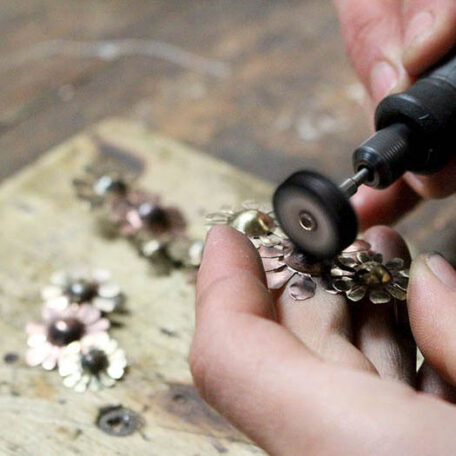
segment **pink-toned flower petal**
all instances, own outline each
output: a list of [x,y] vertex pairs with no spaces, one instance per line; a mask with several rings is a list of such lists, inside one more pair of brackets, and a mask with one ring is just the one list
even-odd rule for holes
[[287,266],[283,262],[275,258],[261,258],[264,270],[267,272],[274,271],[278,271],[282,269]]
[[49,349],[46,348],[48,347],[39,346],[41,347],[35,347],[28,349],[25,355],[25,360],[27,365],[32,366],[37,366],[41,364],[47,357],[49,354]]
[[293,279],[289,286],[289,294],[294,300],[301,301],[311,298],[315,295],[316,284],[311,277],[307,276],[294,276],[297,277]]
[[371,249],[371,245],[367,242],[361,239],[357,239],[357,240],[343,251],[342,254],[345,253],[353,253],[363,251],[367,251]]
[[79,308],[77,313],[77,317],[80,321],[86,325],[90,325],[97,321],[100,317],[101,314],[99,309],[89,304],[82,304]]
[[46,370],[53,370],[57,365],[59,350],[59,349],[55,350],[52,350],[48,355],[45,360],[41,363],[42,367]]
[[269,247],[261,246],[258,250],[261,258],[279,258],[284,256],[284,251],[275,247]]
[[102,318],[90,325],[86,328],[86,334],[90,334],[99,332],[103,332],[108,330],[110,326],[110,324],[109,320],[105,318]]
[[283,269],[285,270],[273,272],[266,273],[267,284],[269,289],[279,289],[283,287],[290,279],[294,273],[287,268]]
[[36,322],[32,321],[27,323],[26,328],[26,333],[28,334],[41,335],[46,333],[46,326],[41,322]]

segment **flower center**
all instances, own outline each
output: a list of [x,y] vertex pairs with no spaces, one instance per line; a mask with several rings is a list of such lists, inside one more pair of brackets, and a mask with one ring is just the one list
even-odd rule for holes
[[123,194],[126,192],[127,188],[126,184],[120,179],[114,179],[107,175],[106,175],[99,178],[95,183],[93,187],[95,192],[99,195],[104,195],[110,192],[114,193]]
[[168,215],[166,210],[155,204],[148,202],[140,204],[137,210],[140,218],[145,222],[151,225],[167,226],[169,223]]
[[285,256],[283,262],[292,269],[298,272],[307,273],[313,275],[321,275],[324,266],[322,262],[311,262],[307,256],[299,251],[294,250]]
[[96,293],[96,286],[91,282],[82,278],[71,283],[67,289],[67,293],[72,301],[77,303],[88,301],[94,297]]
[[78,320],[74,318],[68,318],[64,319],[58,319],[53,322],[48,328],[47,337],[50,342],[55,345],[60,346],[64,346],[76,340],[80,339],[83,334],[84,330],[84,325]]
[[392,278],[391,274],[386,267],[379,263],[371,261],[364,263],[357,267],[356,272],[357,278],[364,284],[370,287],[385,285],[391,282]]
[[82,369],[92,374],[97,374],[103,370],[108,366],[108,359],[105,352],[103,350],[92,348],[87,353],[82,355],[81,360]]
[[260,211],[252,209],[253,210],[246,210],[241,212],[236,215],[232,222],[232,227],[248,236],[261,236],[266,235],[274,229],[275,224],[273,218],[266,214]]

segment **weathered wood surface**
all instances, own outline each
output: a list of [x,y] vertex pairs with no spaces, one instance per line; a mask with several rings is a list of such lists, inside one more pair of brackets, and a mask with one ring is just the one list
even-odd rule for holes
[[[143,122],[162,134],[183,141],[252,173],[276,182],[301,166],[311,167],[324,171],[340,182],[350,172],[350,153],[369,133],[369,117],[361,106],[362,91],[345,57],[336,17],[329,0],[216,0],[195,2],[176,0],[113,0],[109,1],[53,0],[0,1],[0,149],[2,156],[0,179],[7,177],[52,147],[79,131],[106,117],[120,114]],[[455,199],[429,203],[399,227],[417,249],[438,249],[456,261]],[[176,61],[176,50],[166,53],[165,58],[148,57],[143,54],[110,58],[89,58],[72,53],[63,46],[52,56],[52,40],[85,41],[94,46],[98,40],[107,40],[114,46],[119,39],[158,40],[193,54],[189,61]],[[217,71],[206,71],[196,58],[203,57],[216,64]]]
[[[52,150],[35,164],[3,183],[0,189],[0,249],[2,254],[0,276],[0,455],[111,455],[204,456],[220,454],[249,455],[262,453],[202,402],[192,386],[186,359],[193,326],[194,287],[183,272],[175,272],[168,277],[154,277],[147,262],[139,257],[127,242],[121,239],[110,241],[95,235],[94,215],[74,194],[70,181],[101,153],[143,169],[138,185],[162,194],[165,202],[182,207],[189,222],[189,230],[195,236],[205,236],[203,213],[217,209],[223,204],[238,204],[248,197],[263,201],[270,197],[270,186],[225,164],[173,142],[154,136],[147,130],[128,121],[110,120]],[[25,339],[24,327],[27,321],[39,318],[40,306],[39,291],[54,270],[70,268],[75,265],[109,268],[127,296],[128,313],[115,318],[121,324],[111,332],[128,354],[131,366],[124,380],[111,389],[95,393],[78,394],[64,387],[57,372],[48,372],[24,365]],[[128,437],[113,437],[102,432],[94,424],[100,407],[122,404],[141,414],[145,421],[143,430]],[[9,352],[19,353],[20,360],[8,365],[2,358]]]

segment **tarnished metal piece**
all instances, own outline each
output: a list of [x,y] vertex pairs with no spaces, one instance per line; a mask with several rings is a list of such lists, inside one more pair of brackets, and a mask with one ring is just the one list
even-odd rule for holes
[[103,431],[109,435],[122,437],[130,435],[139,430],[144,426],[144,419],[139,414],[128,408],[118,405],[116,406],[110,406],[100,409],[96,422],[97,426]]
[[375,304],[382,304],[390,302],[392,298],[403,301],[407,298],[408,276],[408,271],[405,267],[403,259],[397,258],[383,264],[383,259],[381,254],[371,252],[361,251],[353,255],[345,256],[339,256],[336,260],[334,266],[331,270],[329,287],[346,295],[348,299],[356,302],[368,297],[371,302]]

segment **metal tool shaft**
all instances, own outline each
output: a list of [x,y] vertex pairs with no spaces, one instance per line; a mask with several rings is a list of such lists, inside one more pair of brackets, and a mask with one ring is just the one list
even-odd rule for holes
[[360,185],[361,185],[367,181],[369,177],[369,170],[366,168],[361,168],[353,177],[349,178],[343,182],[340,186],[340,188],[349,198],[354,195],[357,191]]

